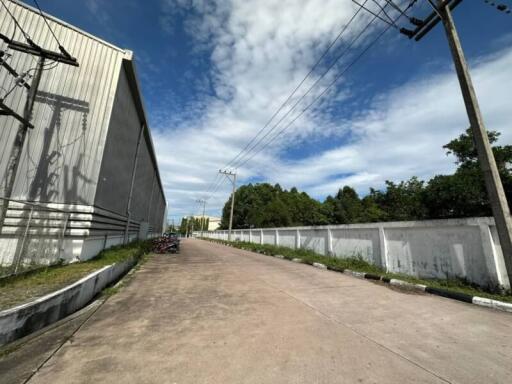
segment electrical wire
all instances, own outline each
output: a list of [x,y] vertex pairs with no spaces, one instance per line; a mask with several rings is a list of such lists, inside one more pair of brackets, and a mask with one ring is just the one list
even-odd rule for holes
[[[309,71],[305,76],[294,89],[291,93],[261,129],[257,133],[236,156],[231,161],[226,164],[223,168],[228,168],[232,163],[236,161],[239,157],[257,138],[268,126],[279,113],[288,103],[304,83],[311,75],[316,69],[332,48],[338,41],[342,36],[361,10],[360,7],[343,27],[340,31],[336,37],[328,46],[324,51],[320,57]],[[365,0],[363,5],[367,3],[368,0]]]
[[388,4],[394,8],[396,10],[403,16],[409,19],[410,19],[410,16],[405,13],[393,0],[385,0],[387,4]]
[[[379,3],[376,2],[376,0],[372,0],[379,6],[380,10],[378,13],[376,13],[368,8],[365,7],[364,4],[360,4],[358,1],[354,0],[351,0],[361,8],[359,9],[363,9],[374,16],[374,17],[379,19],[385,23],[397,29],[400,29],[396,25],[382,17],[380,14],[383,10]],[[387,2],[386,5],[384,6],[387,6]]]
[[[253,152],[251,156],[247,157],[235,167],[239,168],[246,164],[255,157],[255,156],[269,145],[299,118],[325,95],[330,88],[350,69],[374,46],[391,27],[396,27],[396,23],[400,18],[402,16],[408,17],[406,13],[417,0],[411,0],[405,11],[400,10],[400,15],[393,20],[393,23],[387,23],[387,27],[374,39],[355,57],[353,61],[348,64],[343,71],[339,73],[323,91],[317,96],[297,115],[293,119],[274,135],[255,152]],[[374,15],[374,19],[371,20],[358,37],[360,36],[368,29],[375,19],[380,17]],[[261,140],[249,150],[245,156],[252,151],[261,141]],[[217,191],[221,184],[219,182],[212,193]],[[288,112],[294,109],[298,103],[296,103]],[[272,128],[274,128],[284,119],[282,119]],[[288,99],[282,104],[286,106]],[[395,4],[391,4],[395,9]],[[265,135],[266,137],[272,130]],[[335,62],[330,68],[338,61],[336,60]],[[390,1],[386,1],[387,5]],[[229,165],[234,161],[230,161]],[[317,83],[315,81],[314,87]]]
[[[306,75],[293,90],[285,100],[266,123],[235,157],[228,162],[223,168],[227,168],[243,155],[243,154],[255,140],[259,137],[275,118],[283,109],[297,92],[304,83],[312,74],[327,55],[331,49],[343,35],[360,11],[360,7],[343,27],[333,41],[328,46]],[[216,192],[224,179],[218,180],[218,172],[214,180],[209,185],[205,193],[212,191],[212,193]],[[368,0],[365,0],[363,4],[366,4]]]
[[[327,74],[337,63],[341,59],[349,52],[352,47],[364,34],[377,18],[375,15],[374,18],[356,35],[348,45],[336,58],[326,70],[295,103],[280,119],[257,143],[251,147],[242,158],[241,162],[237,163],[234,167],[239,168],[244,161],[243,157],[247,158],[251,152],[255,150],[260,143],[262,143],[265,138],[269,136],[302,101],[319,83]],[[392,26],[391,23],[387,25]],[[360,11],[363,8],[359,8]]]
[[53,36],[59,47],[59,48],[63,46],[61,44],[60,42],[55,34],[42,10],[37,0],[33,0],[34,3],[38,9],[40,14],[44,20],[48,28]]
[[[398,28],[391,17],[389,15],[385,10],[385,8],[381,6],[378,0],[372,0],[380,9],[385,16],[386,16],[390,23],[394,25],[395,28]],[[389,3],[386,2],[385,6],[389,4]],[[364,4],[363,5],[364,7]]]
[[[268,132],[257,140],[254,144],[250,145],[259,135],[268,124],[254,137],[235,158],[227,164],[237,168],[241,166],[237,163],[243,162],[245,165],[245,159],[257,148],[259,144],[263,142],[278,126],[297,106],[311,91],[327,74],[334,66],[350,49],[361,36],[365,30],[364,30],[350,42],[348,46],[342,51],[322,74],[290,108],[272,127]],[[285,102],[269,121],[271,122],[277,114],[286,104],[293,95],[311,74],[328,52],[327,49],[309,73],[299,84]],[[353,22],[362,9],[361,6],[354,14],[335,40],[328,48],[332,47],[334,44],[342,35]],[[212,189],[211,194],[215,193],[222,184],[223,178]],[[373,20],[367,25],[367,27],[375,20]],[[237,162],[233,161],[238,158]],[[366,4],[367,0],[362,4]],[[257,153],[261,151],[258,149]]]
[[0,0],[0,1],[14,22],[16,27],[20,29],[21,32],[29,44],[33,44],[33,42],[30,37],[26,32],[21,26],[13,14],[6,5],[4,1],[5,0]]
[[[274,140],[281,134],[290,126],[323,96],[341,77],[361,59],[361,57],[369,51],[391,27],[389,24],[382,32],[373,39],[359,55],[355,57],[355,59],[349,63],[347,67],[335,77],[331,83],[310,103],[292,120],[279,131],[263,146],[256,152],[237,167],[240,167],[244,165],[253,158],[258,153],[265,148]],[[412,0],[407,8],[407,11],[415,2],[415,0]],[[395,19],[395,23],[402,16],[402,14]],[[369,27],[370,23],[366,26]],[[374,18],[372,21],[376,20]]]

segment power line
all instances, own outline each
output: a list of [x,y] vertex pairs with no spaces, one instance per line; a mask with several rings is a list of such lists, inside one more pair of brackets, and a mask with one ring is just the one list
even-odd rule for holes
[[[264,139],[270,135],[299,104],[318,84],[336,64],[336,63],[348,53],[352,47],[361,37],[367,30],[376,19],[378,17],[374,16],[374,17],[354,38],[344,50],[336,58],[327,69],[313,84],[295,103],[280,119],[264,136],[260,138],[256,144],[252,146],[248,152],[243,156],[247,158],[251,152],[255,150],[259,144],[263,142]],[[237,168],[246,163],[246,161],[242,160],[236,166]],[[262,150],[256,150],[258,154]],[[251,159],[255,156],[250,156]],[[391,27],[393,25],[387,24]],[[359,8],[360,11],[362,8]]]
[[[359,55],[355,57],[353,61],[349,63],[345,69],[337,75],[329,85],[310,103],[296,116],[292,120],[273,136],[256,152],[254,153],[242,163],[238,165],[240,167],[244,165],[265,148],[281,134],[318,101],[349,69],[359,61],[364,54],[369,51],[392,26],[393,25],[388,25],[376,38],[371,41]],[[408,9],[414,4],[415,0],[413,0],[406,9]],[[375,18],[365,27],[365,31],[375,19]],[[396,22],[401,16],[400,14],[394,21]]]
[[[359,8],[344,26],[336,37],[329,45],[307,74],[294,89],[290,95],[286,99],[266,123],[257,133],[236,156],[231,161],[226,164],[223,168],[227,168],[240,157],[243,153],[257,138],[268,126],[279,113],[288,103],[298,90],[310,76],[315,70],[326,56],[331,49],[343,35],[349,26],[354,20],[360,11],[361,9]],[[368,0],[365,0],[363,4],[366,4]]]
[[[376,0],[372,0],[379,8],[382,12],[387,18],[388,19],[387,23],[390,24],[391,24],[396,28],[398,28],[391,17],[390,17],[388,13],[386,12],[384,7],[387,5],[390,4],[386,2],[385,6],[381,6],[379,2]],[[382,20],[377,14],[376,17],[380,18]],[[364,5],[361,6],[364,7]]]
[[[357,10],[335,39],[310,71],[294,90],[292,93],[262,129],[258,133],[244,148],[237,156],[227,164],[235,167],[239,167],[251,159],[264,148],[277,136],[271,137],[269,141],[262,146],[259,150],[257,148],[283,121],[311,91],[327,74],[334,66],[350,49],[364,33],[368,27],[372,24],[375,18],[363,29],[335,59],[316,81],[309,88],[273,126],[270,130],[269,130],[252,145],[250,145],[268,125],[282,109],[305,81],[311,74],[328,52],[328,51],[343,34],[346,30],[353,22],[361,10],[363,8],[359,8]],[[213,188],[211,194],[215,193],[222,184],[222,178]],[[239,162],[233,162],[237,157]],[[362,4],[366,4],[367,0]],[[254,154],[251,156],[251,151]]]
[[60,49],[62,46],[60,42],[50,25],[39,4],[37,0],[33,0],[34,3],[39,11],[40,14],[48,28],[53,36],[59,47]]
[[[304,83],[316,69],[332,48],[338,41],[353,22],[361,10],[361,8],[358,8],[333,41],[329,45],[310,70],[297,86],[266,123],[235,157],[228,162],[223,168],[227,168],[231,166],[235,167],[237,159],[240,161],[254,150],[284,119],[305,97],[332,68],[348,50],[347,48],[341,55],[339,55],[336,59],[312,86],[299,99],[269,131],[255,143],[255,141],[264,131],[275,118],[283,109],[297,92]],[[207,193],[211,188],[213,194],[217,191],[221,184],[222,180],[217,180],[217,176],[207,189]],[[363,5],[367,3],[368,0],[365,0]],[[354,42],[356,41],[352,41],[351,46]]]
[[6,5],[4,1],[5,0],[0,0],[3,6],[6,10],[12,19],[15,24],[15,27],[19,28],[21,32],[29,44],[34,45],[34,44],[30,37],[21,26],[13,14],[10,10]]
[[[388,23],[388,27],[383,30],[357,57],[341,72],[336,76],[333,80],[322,92],[285,126],[279,131],[268,139],[260,148],[247,157],[284,119],[298,104],[318,83],[346,53],[359,38],[363,35],[378,16],[375,16],[341,54],[336,59],[315,83],[306,92],[287,112],[277,123],[244,154],[238,162],[238,165],[234,164],[237,168],[244,165],[265,148],[288,128],[320,99],[339,79],[343,75],[372,47],[376,44],[379,39],[392,27],[396,27],[396,22],[403,16],[408,17],[406,13],[417,0],[411,0],[405,11],[400,10],[400,15],[393,20],[392,23]],[[295,89],[293,92],[281,106],[277,113],[268,121],[271,122],[275,116],[288,102],[293,95],[313,71],[321,60],[326,56],[325,52],[305,78]],[[241,155],[258,136],[262,130],[258,133],[235,158],[227,164],[231,164]],[[339,36],[345,31],[348,26],[355,18],[361,9],[359,8],[341,32]],[[221,185],[222,179],[213,188],[212,193],[215,193]],[[339,37],[328,47],[332,47]],[[390,2],[386,1],[385,7]],[[263,130],[269,124],[267,123]],[[368,1],[366,0],[363,5]]]
[[403,16],[409,19],[412,18],[406,14],[393,0],[385,0],[387,4],[388,4],[394,8],[396,10]]
[[58,47],[61,53],[69,58],[72,56],[65,50],[65,49],[60,42],[50,25],[46,17],[42,11],[37,0],[33,0],[33,1],[38,9],[40,14],[44,21],[54,38],[58,45]]

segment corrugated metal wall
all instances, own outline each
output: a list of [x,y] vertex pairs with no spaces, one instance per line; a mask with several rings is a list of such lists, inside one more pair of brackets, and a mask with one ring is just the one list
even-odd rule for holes
[[[96,197],[95,205],[115,212],[122,215],[126,215],[128,210],[128,202],[137,143],[143,124],[138,116],[131,88],[130,89],[124,66],[121,70],[105,148],[105,153],[101,168]],[[152,227],[160,229],[165,203],[164,195],[157,180],[157,166],[150,155],[151,146],[146,135],[142,135],[140,144],[131,203],[131,220],[139,222],[144,221],[150,221]],[[158,206],[153,213],[150,218],[151,210]]]
[[127,207],[132,175],[132,168],[135,155],[137,142],[141,127],[141,122],[138,116],[128,83],[124,69],[121,70],[107,138],[105,145],[105,153],[101,168],[96,197],[95,205],[115,212],[122,215],[127,215]]
[[[48,63],[42,77],[32,119],[35,128],[28,133],[16,179],[12,198],[17,199],[53,203],[93,205],[125,217],[137,139],[141,125],[140,95],[133,95],[133,66],[128,79],[124,63],[131,59],[131,54],[50,17],[50,25],[62,44],[71,55],[77,58],[80,67]],[[133,222],[148,221],[154,230],[161,230],[165,206],[165,198],[158,175],[149,135],[145,134],[142,138],[131,207]],[[23,28],[37,44],[44,48],[58,51],[58,47],[43,19],[39,14],[23,5],[7,1],[7,5]],[[12,117],[0,116],[0,196],[4,196],[6,168],[19,122]],[[0,42],[0,48],[12,55],[7,61],[19,73],[35,73],[37,57],[7,49],[5,42]],[[6,11],[1,11],[0,16],[0,32],[24,43],[24,38],[19,29],[14,30],[14,23]],[[18,87],[4,100],[7,105],[22,116],[27,93],[25,89]],[[0,94],[2,95],[14,85],[15,79],[0,66]],[[101,231],[101,225],[92,224]]]
[[[74,67],[60,63],[56,65],[49,62],[42,77],[32,119],[35,128],[28,133],[12,197],[19,199],[46,202],[93,204],[106,134],[122,60],[125,55],[123,51],[50,19],[49,23],[64,47],[79,60],[80,67]],[[36,13],[18,4],[5,2],[23,28],[36,43],[44,48],[58,51],[58,47],[42,17]],[[13,117],[0,116],[0,173],[3,177],[0,184],[0,196],[5,191],[5,171],[19,124]],[[11,50],[2,41],[0,48],[12,55],[7,62],[19,73],[29,72],[34,75],[37,57]],[[22,115],[26,97],[26,90],[19,87],[4,102]],[[14,23],[4,9],[0,14],[0,31],[10,37],[14,30]],[[14,78],[4,70],[0,68],[0,93],[14,85]],[[14,39],[25,42],[19,28],[14,33]]]

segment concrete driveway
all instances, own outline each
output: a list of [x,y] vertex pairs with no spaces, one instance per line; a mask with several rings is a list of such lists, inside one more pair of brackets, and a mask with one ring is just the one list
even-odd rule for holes
[[180,255],[156,255],[138,271],[128,286],[105,302],[83,326],[41,368],[28,383],[192,383],[465,383],[512,383],[512,315],[453,301],[435,296],[403,293],[371,282],[324,270],[197,240],[185,240]]

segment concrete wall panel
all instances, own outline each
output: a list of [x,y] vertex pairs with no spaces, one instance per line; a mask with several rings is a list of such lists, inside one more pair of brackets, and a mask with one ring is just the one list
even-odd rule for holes
[[288,230],[290,231],[284,230],[279,230],[279,245],[282,246],[291,248],[295,248],[296,246],[296,231],[294,230]]
[[325,255],[326,254],[327,234],[327,229],[315,229],[299,229],[300,237],[300,246],[301,248],[313,250],[314,252]]
[[472,281],[480,281],[485,280],[489,273],[482,251],[482,243],[478,227],[452,227],[418,228],[389,228],[385,229],[388,254],[388,269],[393,272],[404,273],[415,276],[429,278],[453,278],[463,276]]
[[258,244],[261,242],[261,234],[260,230],[251,230],[252,235],[252,242]]
[[381,260],[378,229],[357,229],[331,229],[332,239],[332,250],[334,256],[343,258],[350,257],[360,257],[369,262],[378,265],[382,265]]
[[276,230],[263,230],[263,242],[264,244],[275,245],[276,240],[275,231]]

